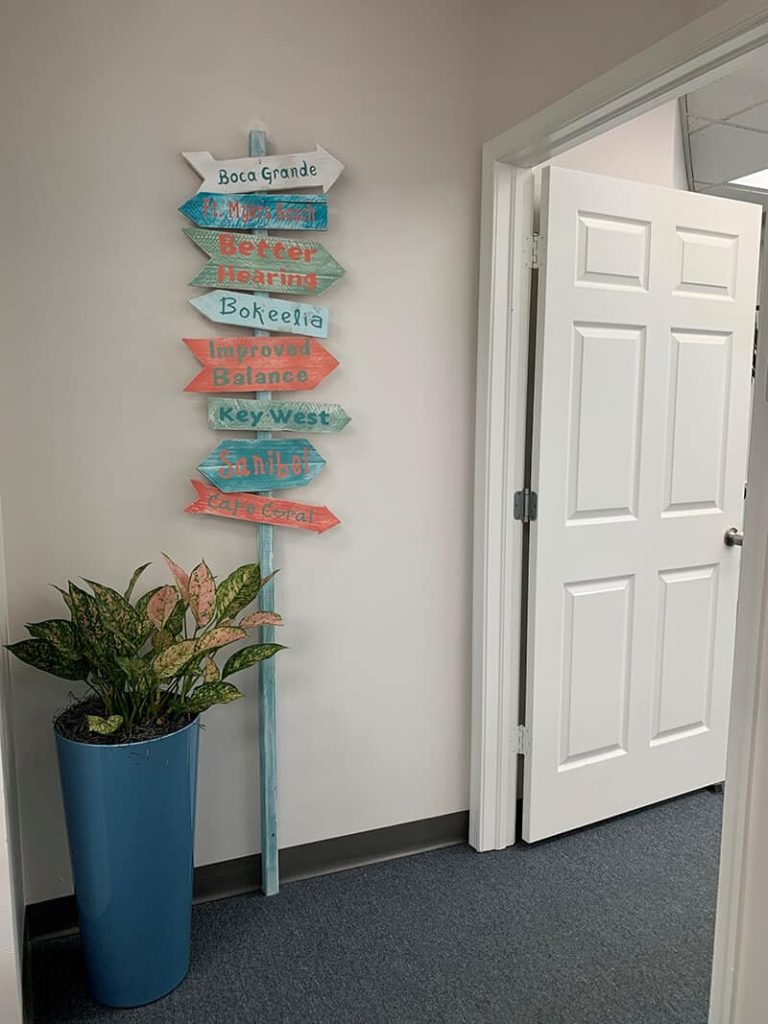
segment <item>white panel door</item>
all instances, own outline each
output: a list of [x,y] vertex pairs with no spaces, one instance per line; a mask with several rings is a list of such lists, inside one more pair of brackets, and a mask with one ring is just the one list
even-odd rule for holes
[[539,295],[532,486],[539,496],[538,519],[531,525],[527,701],[530,754],[526,761],[523,837],[533,841],[723,780],[741,549],[724,545],[725,530],[742,525],[761,210],[758,206],[551,167],[544,174],[542,204],[544,252]]

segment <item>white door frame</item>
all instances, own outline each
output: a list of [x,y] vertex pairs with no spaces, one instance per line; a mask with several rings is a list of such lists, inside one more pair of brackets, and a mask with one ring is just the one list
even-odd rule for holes
[[[529,281],[524,254],[532,220],[532,166],[719,77],[727,66],[768,42],[768,15],[763,0],[731,0],[484,145],[483,154],[476,442],[470,844],[479,851],[500,849],[514,842],[518,768],[514,739],[519,725],[522,579],[522,530],[513,517],[513,493],[522,487],[525,448]],[[759,656],[757,638],[768,566],[763,552],[750,563],[759,566],[759,580],[746,573],[741,590],[733,703],[736,710],[730,732],[727,792],[710,1024],[732,1024],[732,978],[738,950],[749,781],[754,767],[753,719],[760,657],[768,667],[768,652]],[[768,469],[752,459],[746,522],[768,507],[768,478],[764,488],[755,477],[768,477]],[[768,452],[768,421],[753,415],[753,446]]]

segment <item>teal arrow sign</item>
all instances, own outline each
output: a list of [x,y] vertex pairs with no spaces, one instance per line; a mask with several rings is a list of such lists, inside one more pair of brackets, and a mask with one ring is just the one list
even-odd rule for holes
[[189,300],[191,304],[211,320],[218,323],[239,325],[262,330],[275,331],[326,338],[328,333],[328,312],[326,308],[303,303],[275,299],[261,295],[242,295],[235,292],[216,290]]
[[341,431],[350,421],[350,417],[340,405],[298,401],[254,400],[248,399],[208,398],[208,414],[209,424],[213,429],[228,430],[253,430],[315,432],[333,433]]
[[249,492],[268,491],[306,485],[324,468],[325,460],[307,439],[232,439],[222,441],[197,467],[201,474],[220,490],[227,492]]
[[218,286],[248,291],[261,290],[269,292],[296,294],[318,294],[324,291],[344,274],[344,270],[322,245],[316,242],[287,238],[264,237],[256,238],[251,234],[223,231],[208,231],[197,228],[187,228],[183,232],[211,258],[209,262],[189,284],[208,288]]

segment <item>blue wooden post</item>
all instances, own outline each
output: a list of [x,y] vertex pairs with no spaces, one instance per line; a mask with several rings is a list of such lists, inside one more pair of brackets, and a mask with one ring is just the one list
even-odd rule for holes
[[[275,685],[275,658],[260,663],[260,756],[262,889],[265,895],[270,896],[279,893],[279,879],[277,824],[276,698]],[[263,577],[272,573],[274,568],[274,527],[267,525],[259,525],[259,559]],[[266,155],[266,132],[255,130],[249,133],[249,157]],[[273,610],[275,589],[273,580],[261,591],[259,607],[263,610]],[[274,626],[262,627],[262,643],[272,643],[275,638]],[[272,393],[264,392],[257,395],[259,400],[269,400]],[[258,437],[266,439],[271,437],[270,432],[258,432]],[[267,335],[265,331],[255,331],[255,335]],[[257,236],[265,232],[254,232]]]

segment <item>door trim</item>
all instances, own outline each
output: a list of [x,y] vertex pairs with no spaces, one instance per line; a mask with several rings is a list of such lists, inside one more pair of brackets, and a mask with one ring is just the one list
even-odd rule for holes
[[[470,844],[481,852],[514,844],[518,770],[511,743],[519,722],[520,683],[519,666],[522,590],[522,530],[513,517],[513,492],[523,486],[528,330],[528,274],[524,265],[525,238],[532,220],[532,166],[719,77],[728,66],[768,42],[768,14],[762,0],[731,0],[484,145],[483,151],[477,393],[473,599],[473,659],[470,814]],[[738,959],[749,784],[754,768],[753,716],[735,715],[730,732],[727,791],[710,1024],[733,1024],[734,976]],[[757,605],[754,594],[740,604],[740,637],[734,681],[734,703],[752,710],[756,704],[758,672],[748,670],[768,658],[757,653],[755,624],[762,613],[762,585]],[[747,503],[748,516],[755,487]]]

